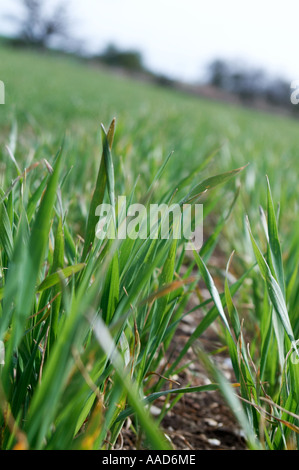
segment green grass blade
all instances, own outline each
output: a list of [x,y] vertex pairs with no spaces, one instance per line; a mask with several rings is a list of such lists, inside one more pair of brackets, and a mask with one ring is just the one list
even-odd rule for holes
[[194,187],[191,191],[179,204],[184,204],[189,203],[195,200],[206,191],[215,187],[221,184],[228,182],[231,178],[239,173],[245,169],[247,165],[242,167],[241,167],[234,170],[217,175],[211,177],[203,181]]
[[[156,400],[161,397],[168,396],[173,394],[178,395],[192,393],[198,393],[212,391],[219,390],[219,385],[212,383],[207,385],[190,387],[186,387],[178,389],[174,389],[164,390],[159,392],[155,392],[147,396],[143,401],[144,405],[150,404]],[[134,408],[130,407],[125,410],[121,412],[115,422],[121,421],[125,419],[134,413]]]
[[218,291],[210,274],[205,264],[201,258],[195,250],[193,250],[194,256],[201,275],[208,289],[217,309],[219,314],[222,319],[227,330],[231,337],[231,332],[222,304]]
[[267,178],[267,196],[268,204],[267,202],[268,220],[268,225],[269,243],[276,275],[279,285],[283,295],[285,295],[285,285],[283,264],[281,248],[279,239],[278,230],[275,212],[272,197],[270,185],[268,177]]
[[[82,256],[82,260],[85,260],[87,254],[90,248],[93,243],[95,238],[96,226],[98,222],[98,216],[96,216],[96,209],[103,201],[107,182],[107,178],[106,165],[104,155],[104,148],[103,151],[100,166],[98,174],[95,188],[91,202],[87,223],[84,246]],[[115,119],[111,123],[111,124],[107,133],[107,139],[109,147],[111,150],[113,142],[115,129]]]
[[3,248],[9,260],[10,259],[11,259],[13,251],[13,238],[10,221],[8,215],[8,214],[5,206],[3,202],[0,206],[0,241]]
[[269,297],[278,316],[287,334],[295,349],[297,350],[295,343],[294,333],[293,332],[283,294],[278,283],[273,276],[270,269],[259,248],[252,234],[249,222],[247,218],[247,223],[251,241],[256,259],[262,275],[266,283]]
[[[116,232],[116,226],[115,203],[115,186],[114,167],[111,152],[111,148],[108,136],[102,123],[101,127],[103,146],[103,154],[105,165],[107,181],[107,186],[110,203],[113,209],[113,213],[114,229]],[[115,120],[113,120],[111,126],[115,127]]]
[[80,272],[86,265],[85,263],[79,263],[79,264],[71,266],[69,266],[49,275],[41,282],[37,288],[37,292],[41,292],[44,291],[61,283],[61,281],[63,278],[65,279],[76,273]]

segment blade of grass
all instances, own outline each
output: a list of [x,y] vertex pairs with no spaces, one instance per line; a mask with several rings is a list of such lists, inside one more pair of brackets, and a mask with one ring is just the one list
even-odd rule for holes
[[76,273],[80,272],[86,265],[85,263],[79,263],[79,264],[71,266],[61,269],[55,273],[48,275],[37,288],[37,292],[41,292],[54,286],[55,286],[61,282],[61,278],[65,278],[65,279]]
[[5,205],[3,202],[0,206],[0,241],[6,254],[8,259],[11,259],[13,251],[13,237],[10,222]]
[[285,297],[285,285],[283,264],[281,248],[279,239],[278,230],[272,197],[270,185],[268,177],[267,178],[267,195],[268,203],[267,207],[268,215],[268,222],[269,244],[270,248],[276,276],[282,293]]
[[208,289],[217,309],[219,314],[223,321],[230,336],[232,336],[230,328],[224,311],[220,297],[218,291],[210,274],[205,264],[199,254],[194,250],[193,251],[194,256],[201,275]]
[[221,184],[228,182],[231,178],[239,173],[245,169],[248,165],[244,166],[234,170],[217,175],[211,177],[203,181],[194,187],[184,199],[179,204],[184,204],[189,203],[196,200],[202,194],[206,191],[215,187]]
[[271,271],[254,238],[252,234],[248,218],[247,219],[247,223],[251,241],[256,259],[260,269],[262,275],[266,283],[269,297],[280,320],[286,332],[298,355],[299,355],[296,345],[294,335],[291,324],[289,318],[288,313],[283,294],[278,283],[272,275]]
[[[96,209],[103,201],[107,182],[107,178],[106,165],[104,155],[104,148],[103,151],[100,166],[98,174],[95,188],[91,202],[87,223],[84,246],[82,256],[82,260],[85,260],[86,257],[91,245],[93,244],[95,236],[97,221],[98,223],[98,216],[96,216]],[[113,143],[115,128],[115,119],[113,119],[110,125],[109,129],[107,133],[107,140],[109,148],[111,149]]]

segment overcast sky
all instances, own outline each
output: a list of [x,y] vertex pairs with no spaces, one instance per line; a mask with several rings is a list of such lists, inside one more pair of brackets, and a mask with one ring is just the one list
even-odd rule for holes
[[[82,39],[87,47],[95,51],[101,51],[110,41],[122,48],[135,48],[142,52],[146,65],[155,71],[167,74],[177,78],[193,81],[200,78],[206,64],[214,58],[239,59],[250,65],[260,67],[273,74],[291,80],[299,78],[299,0],[252,0],[247,2],[239,0],[107,0],[68,0],[72,22],[72,34],[78,39]],[[6,12],[19,12],[18,0],[0,0],[0,16]],[[0,32],[8,31],[8,24],[2,19],[0,23]],[[48,7],[58,0],[43,0]]]

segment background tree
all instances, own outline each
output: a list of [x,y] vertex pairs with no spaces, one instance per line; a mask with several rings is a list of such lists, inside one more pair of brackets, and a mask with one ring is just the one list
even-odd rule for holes
[[46,2],[41,0],[18,0],[23,10],[23,14],[11,17],[12,20],[17,23],[17,42],[32,46],[45,47],[49,46],[52,40],[56,38],[66,38],[69,20],[66,3],[61,1],[51,9],[46,7]]
[[109,44],[102,54],[96,57],[99,61],[106,64],[110,66],[114,66],[121,67],[127,69],[131,71],[145,71],[143,63],[142,56],[140,52],[135,50],[125,50],[123,51],[113,44]]
[[221,59],[214,59],[207,67],[207,83],[217,88],[219,88],[238,96],[242,102],[247,104],[254,103],[256,100],[261,99],[268,104],[295,111],[291,106],[290,99],[290,85],[286,80],[279,78],[273,78],[268,76],[264,71],[259,68],[252,67],[233,61],[229,62]]

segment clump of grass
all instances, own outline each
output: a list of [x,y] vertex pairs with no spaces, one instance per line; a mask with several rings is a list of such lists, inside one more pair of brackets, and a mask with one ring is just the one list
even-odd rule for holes
[[[91,68],[87,69],[75,60],[44,57],[34,53],[1,48],[2,79],[7,83],[7,104],[1,110],[0,189],[0,404],[0,448],[113,448],[128,416],[137,442],[157,448],[169,445],[157,428],[167,410],[165,406],[155,424],[146,410],[163,393],[169,410],[184,393],[220,388],[244,430],[249,448],[298,448],[298,365],[295,346],[299,333],[299,268],[297,180],[298,124],[295,120],[197,99],[171,90],[167,91]],[[94,208],[102,201],[112,202],[118,194],[126,195],[128,202],[165,202],[204,201],[204,222],[208,236],[199,253],[186,257],[179,241],[125,240],[118,244],[106,239],[99,242],[93,234],[97,219]],[[216,325],[232,362],[238,388],[232,386],[213,365],[212,358],[199,349],[200,359],[211,373],[213,384],[200,388],[175,387],[172,381],[190,347],[196,349],[201,336],[212,323]],[[169,348],[180,320],[197,309],[205,313],[180,351],[170,360]],[[211,295],[190,310],[187,301],[202,276]],[[235,189],[234,177],[238,172],[216,175],[249,162],[250,166],[243,172],[242,185]],[[107,131],[98,129],[98,119],[108,120],[116,111],[120,117],[114,139],[115,122]],[[269,174],[266,207],[258,209],[265,197],[264,174]],[[61,145],[61,130],[68,131],[61,151],[54,159],[52,153]],[[102,134],[103,156],[98,162],[98,136]],[[225,270],[225,263],[234,249],[236,254]],[[216,252],[217,267],[209,261],[216,247]],[[49,83],[51,92],[44,94],[44,83]],[[211,191],[217,181],[226,185]],[[176,156],[164,157],[174,147]],[[251,229],[243,215],[248,213]],[[224,286],[223,292],[214,290],[220,285]]]
[[[113,205],[115,225],[118,208],[115,204],[116,186],[112,154],[115,125],[114,119],[107,132],[102,125],[102,154],[95,186],[85,221],[85,236],[78,241],[65,209],[68,202],[62,198],[62,188],[68,176],[68,168],[64,168],[64,148],[60,150],[51,164],[44,161],[35,162],[22,172],[17,164],[18,175],[12,184],[1,191],[0,249],[2,280],[0,291],[0,343],[1,347],[0,424],[2,449],[96,449],[113,448],[128,416],[131,416],[131,427],[136,436],[136,441],[155,449],[168,449],[170,444],[148,411],[148,404],[161,395],[175,395],[173,404],[185,393],[215,389],[216,385],[188,388],[162,387],[163,379],[153,386],[149,378],[158,371],[163,374],[160,366],[184,311],[184,307],[200,275],[190,277],[194,263],[181,275],[181,268],[185,258],[183,241],[177,240],[171,236],[165,240],[157,238],[114,240],[106,238],[98,240],[95,235],[97,220],[94,209],[105,200]],[[238,169],[197,182],[197,171],[177,183],[178,192],[171,187],[159,192],[159,202],[168,202],[177,196],[179,204],[200,199],[203,193],[222,183],[226,182],[242,169]],[[218,238],[213,233],[203,246],[201,254],[208,261]],[[154,196],[154,190],[169,159],[168,157],[147,191],[147,204]],[[211,296],[225,321],[225,314],[219,310],[219,300],[211,286]],[[200,270],[200,274],[210,282],[206,268]],[[134,201],[134,186],[127,200]],[[226,218],[219,220],[219,228],[223,227]],[[167,373],[176,373],[176,364]],[[217,316],[212,312],[210,322]]]
[[[224,336],[230,356],[237,383],[238,394],[205,352],[197,348],[198,355],[205,365],[214,381],[218,383],[223,394],[245,433],[249,446],[253,448],[272,450],[291,450],[299,448],[299,353],[298,349],[299,341],[295,339],[298,334],[299,322],[297,313],[298,283],[298,247],[293,246],[285,256],[288,263],[284,263],[278,228],[278,214],[275,210],[268,178],[267,179],[267,212],[260,208],[261,221],[265,236],[263,252],[255,239],[247,217],[248,230],[256,262],[243,280],[252,279],[254,306],[251,319],[255,327],[255,334],[248,337],[248,331],[241,320],[241,316],[232,298],[233,286],[229,286],[229,269],[232,255],[227,265],[223,303],[227,308],[229,323],[225,322],[226,329]],[[217,293],[218,309],[225,315]],[[195,255],[200,269],[203,270],[203,262]],[[291,265],[291,270],[286,268]]]

